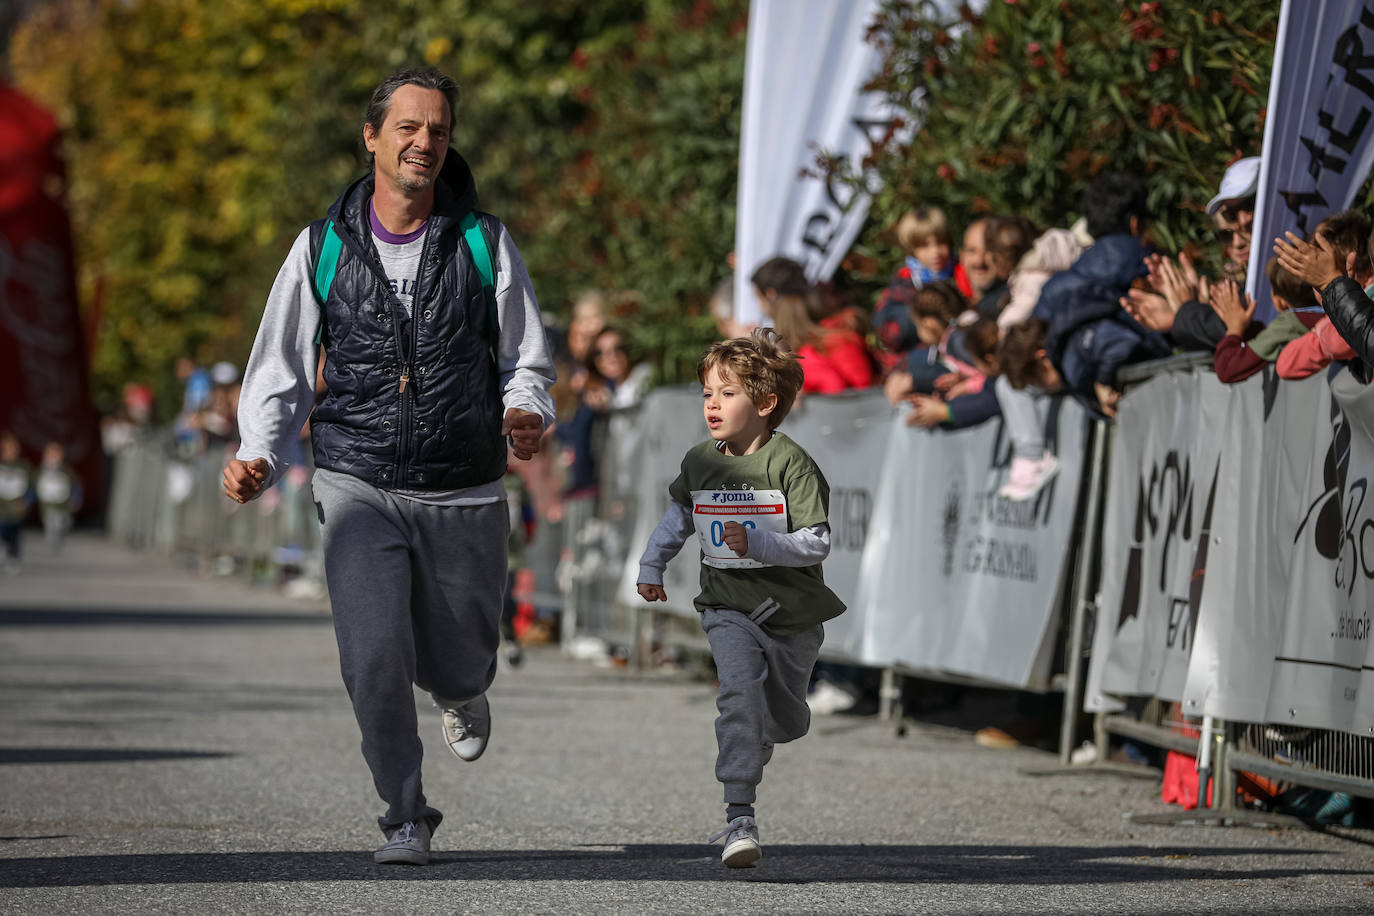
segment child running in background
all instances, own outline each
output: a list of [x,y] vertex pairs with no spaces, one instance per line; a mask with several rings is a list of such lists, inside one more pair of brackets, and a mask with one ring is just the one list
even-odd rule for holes
[[0,432],[0,541],[4,546],[4,554],[0,561],[5,572],[12,575],[19,572],[21,556],[20,544],[23,522],[33,498],[31,468],[22,456],[21,444],[13,432]]
[[726,839],[721,861],[729,868],[751,867],[762,856],[754,807],[757,787],[776,744],[798,739],[809,731],[808,685],[824,635],[821,624],[846,608],[824,583],[820,563],[829,553],[828,482],[808,453],[777,429],[788,413],[804,380],[801,365],[766,327],[747,337],[715,343],[698,363],[709,439],[692,448],[682,460],[680,474],[669,487],[671,501],[640,560],[638,591],[645,601],[667,600],[662,578],[666,567],[695,529],[701,548],[700,592],[695,599],[719,676],[716,777],[723,785],[728,827],[710,840]]
[[82,500],[82,490],[79,478],[68,466],[65,459],[65,449],[61,443],[52,440],[45,446],[40,467],[36,479],[36,491],[46,540],[54,553],[59,553],[72,526],[73,516],[80,508]]

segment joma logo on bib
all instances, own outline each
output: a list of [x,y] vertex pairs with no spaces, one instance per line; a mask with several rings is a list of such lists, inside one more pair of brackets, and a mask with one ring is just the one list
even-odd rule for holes
[[752,491],[729,491],[725,492],[712,492],[712,502],[725,503],[756,502],[756,494]]

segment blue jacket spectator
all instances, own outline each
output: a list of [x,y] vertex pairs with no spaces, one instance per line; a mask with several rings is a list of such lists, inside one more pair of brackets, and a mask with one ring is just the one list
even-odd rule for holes
[[1146,217],[1144,185],[1138,178],[1121,175],[1104,175],[1085,191],[1082,208],[1095,243],[1068,269],[1048,279],[1032,314],[1049,322],[1045,348],[1066,389],[1088,402],[1089,407],[1109,415],[1115,412],[1099,401],[1102,391],[1097,387],[1116,388],[1116,371],[1124,364],[1168,356],[1172,349],[1164,335],[1145,329],[1120,307],[1119,302],[1136,280],[1147,275],[1144,258],[1153,251],[1138,238]]

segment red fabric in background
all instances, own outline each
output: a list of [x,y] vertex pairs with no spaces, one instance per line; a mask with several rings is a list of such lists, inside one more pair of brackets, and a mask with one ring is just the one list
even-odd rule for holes
[[90,393],[88,358],[77,301],[72,237],[65,202],[65,170],[59,154],[59,130],[54,116],[4,82],[0,82],[0,427],[12,430],[20,438],[26,457],[36,464],[46,442],[59,441],[65,446],[68,462],[83,480],[85,509],[98,509],[104,502],[103,460],[98,417]]
[[[1198,797],[1198,778],[1196,757],[1170,750],[1166,756],[1160,799],[1166,803],[1180,804],[1185,810],[1191,810],[1197,807]],[[1207,789],[1207,806],[1212,807],[1212,783],[1210,779]]]

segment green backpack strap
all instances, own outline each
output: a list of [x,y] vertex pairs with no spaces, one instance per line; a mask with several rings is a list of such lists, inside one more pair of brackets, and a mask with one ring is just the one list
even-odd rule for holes
[[318,346],[324,342],[326,309],[325,304],[335,276],[342,244],[340,237],[335,230],[333,220],[325,220],[323,228],[314,244],[314,267],[312,288],[320,308],[320,322],[315,341]]
[[[487,316],[487,330],[491,340],[493,359],[496,359],[499,337],[499,325],[495,292],[495,267],[490,248],[475,211],[469,210],[459,224],[480,277]],[[323,343],[325,331],[325,304],[336,273],[342,243],[331,219],[326,220],[312,247],[314,251],[313,291],[321,310],[320,326],[316,336],[316,344]]]
[[490,247],[475,211],[469,210],[459,224],[481,280],[487,315],[487,331],[490,338],[493,360],[498,362],[499,322],[495,292],[495,269]]

